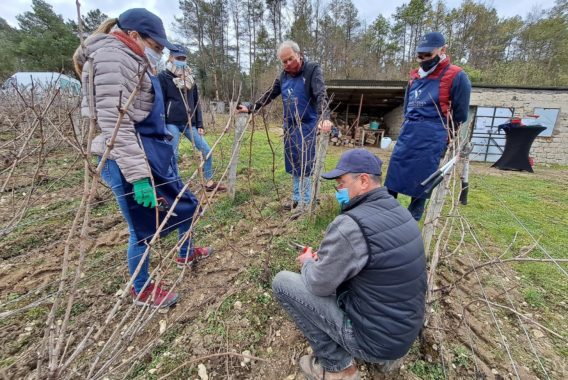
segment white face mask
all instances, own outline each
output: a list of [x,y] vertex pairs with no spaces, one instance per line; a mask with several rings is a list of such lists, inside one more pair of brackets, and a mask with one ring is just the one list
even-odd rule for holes
[[146,46],[144,50],[144,52],[148,60],[150,65],[152,68],[156,68],[162,57],[162,55],[157,53],[152,49]]

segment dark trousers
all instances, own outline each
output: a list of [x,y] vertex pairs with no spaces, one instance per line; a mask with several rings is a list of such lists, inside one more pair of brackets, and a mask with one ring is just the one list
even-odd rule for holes
[[[420,220],[424,212],[425,204],[427,199],[425,198],[419,198],[411,197],[411,201],[408,207],[408,209],[412,216],[416,221]],[[390,194],[395,198],[397,198],[398,194],[399,193],[389,190],[388,189],[389,194]]]

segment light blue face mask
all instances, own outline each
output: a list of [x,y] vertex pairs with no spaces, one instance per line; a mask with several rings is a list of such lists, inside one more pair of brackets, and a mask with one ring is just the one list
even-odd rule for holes
[[336,189],[335,195],[340,207],[342,207],[349,203],[349,192],[347,188],[344,188],[340,189]]
[[174,65],[178,68],[182,68],[182,69],[186,67],[187,65],[188,64],[184,61],[182,61],[174,60]]
[[162,55],[157,53],[152,49],[146,46],[144,51],[149,63],[152,68],[156,68],[162,57]]

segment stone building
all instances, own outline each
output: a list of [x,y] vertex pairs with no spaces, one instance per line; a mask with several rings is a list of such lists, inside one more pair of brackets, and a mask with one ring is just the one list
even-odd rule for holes
[[[473,86],[470,105],[471,131],[471,138],[474,145],[474,152],[472,159],[478,161],[494,162],[500,157],[505,141],[505,135],[497,127],[515,116],[521,117],[524,124],[538,124],[547,127],[534,141],[530,154],[537,163],[543,163],[568,165],[568,88],[541,87],[499,86],[477,84]],[[383,124],[387,129],[386,135],[395,140],[398,136],[403,119],[403,104],[406,82],[398,81],[330,80],[326,83],[329,96],[333,98],[331,106],[339,113],[356,117],[361,104],[361,115],[368,120],[382,118]]]

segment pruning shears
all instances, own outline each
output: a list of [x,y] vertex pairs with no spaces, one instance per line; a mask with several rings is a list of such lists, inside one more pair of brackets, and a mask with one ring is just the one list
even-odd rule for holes
[[[291,248],[301,250],[302,254],[306,253],[309,247],[293,241],[289,241],[288,244]],[[313,251],[312,256],[313,258],[317,260],[317,253]]]
[[308,247],[299,243],[293,241],[289,241],[288,244],[291,248],[296,249],[302,250],[304,252],[306,251]]
[[[157,207],[159,211],[166,212],[166,213],[169,211],[170,207],[169,203],[167,201],[164,197],[158,197],[157,200]],[[174,212],[172,212],[171,215],[177,217],[178,215]]]
[[430,176],[420,183],[421,186],[426,188],[423,193],[430,194],[432,191],[437,185],[441,183],[445,175],[447,174],[457,161],[460,155],[456,155],[438,170],[430,175]]
[[467,143],[462,146],[461,151],[457,154],[445,164],[423,181],[419,184],[425,188],[424,193],[427,194],[431,193],[436,186],[441,183],[444,177],[461,158],[466,161],[469,155],[473,149],[473,145]]

